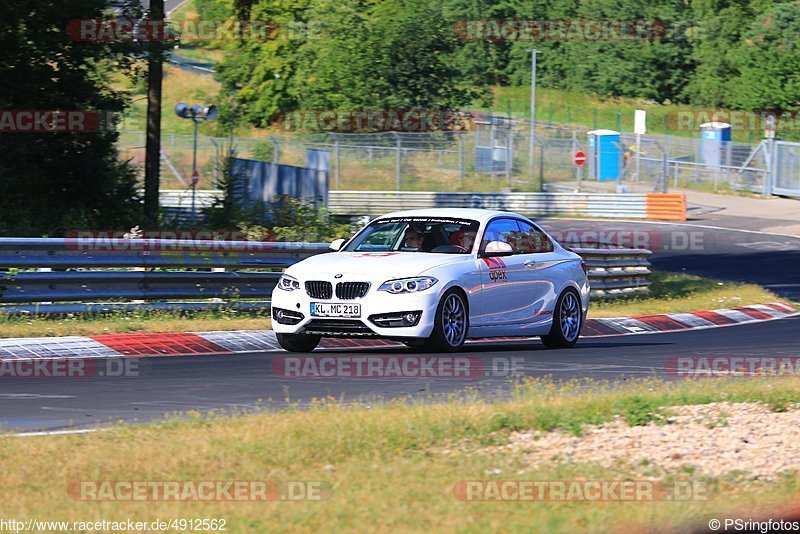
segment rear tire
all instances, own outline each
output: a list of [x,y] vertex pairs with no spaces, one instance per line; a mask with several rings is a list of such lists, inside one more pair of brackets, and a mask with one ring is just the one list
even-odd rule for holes
[[305,353],[312,352],[320,342],[321,336],[306,334],[287,334],[277,333],[276,335],[279,345],[284,349],[291,352],[298,352]]
[[457,352],[463,347],[469,327],[469,319],[467,306],[464,297],[459,291],[452,289],[444,294],[438,305],[434,321],[434,326],[431,336],[424,343],[422,347],[426,350],[434,352]]
[[549,348],[569,348],[574,347],[578,340],[583,323],[583,317],[581,303],[578,293],[574,289],[570,288],[562,293],[557,302],[553,315],[553,321],[549,334],[541,336],[541,340],[544,345]]

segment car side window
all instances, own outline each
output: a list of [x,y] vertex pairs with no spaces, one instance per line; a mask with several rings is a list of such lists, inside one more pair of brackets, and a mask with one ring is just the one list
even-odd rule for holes
[[507,219],[496,219],[490,222],[485,231],[481,245],[481,250],[484,250],[490,241],[499,241],[508,243],[514,246],[512,242],[514,234],[519,233],[519,228],[516,221],[513,219]]
[[552,252],[554,249],[553,243],[544,232],[532,225],[523,221],[516,221],[519,226],[519,230],[514,237],[513,242],[510,242],[515,253],[523,254]]

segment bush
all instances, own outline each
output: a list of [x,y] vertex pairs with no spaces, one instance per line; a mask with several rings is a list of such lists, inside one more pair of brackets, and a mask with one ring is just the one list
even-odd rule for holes
[[624,419],[629,426],[644,426],[651,423],[660,423],[664,421],[664,417],[658,404],[655,400],[639,396],[633,396],[624,400],[622,407],[622,415]]
[[274,203],[268,211],[270,216],[268,223],[260,224],[244,224],[239,227],[252,239],[275,241],[325,242],[340,238],[348,238],[353,232],[352,224],[345,222],[336,222],[324,207],[317,208],[310,202],[283,195],[276,198]]

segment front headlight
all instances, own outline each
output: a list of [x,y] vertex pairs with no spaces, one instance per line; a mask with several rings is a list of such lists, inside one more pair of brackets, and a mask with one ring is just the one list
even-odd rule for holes
[[280,278],[278,282],[277,287],[283,290],[292,291],[300,288],[300,284],[296,279],[289,275],[283,274]]
[[407,293],[424,291],[436,284],[438,280],[432,277],[416,277],[412,278],[390,280],[384,283],[379,287],[378,291],[386,291],[393,294]]

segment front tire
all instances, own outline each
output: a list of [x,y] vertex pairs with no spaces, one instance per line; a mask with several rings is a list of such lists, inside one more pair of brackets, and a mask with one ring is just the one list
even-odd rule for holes
[[456,352],[461,350],[466,339],[469,325],[468,311],[464,296],[458,291],[452,289],[445,293],[438,305],[435,317],[433,330],[431,336],[424,342],[423,349],[435,352]]
[[570,288],[566,290],[560,295],[555,308],[553,316],[553,321],[549,334],[541,336],[541,340],[544,345],[549,348],[569,348],[574,347],[578,340],[583,323],[582,309],[579,296],[575,290]]
[[298,352],[305,353],[312,352],[320,342],[321,336],[306,334],[287,334],[277,333],[276,335],[279,345],[284,349],[291,352]]

